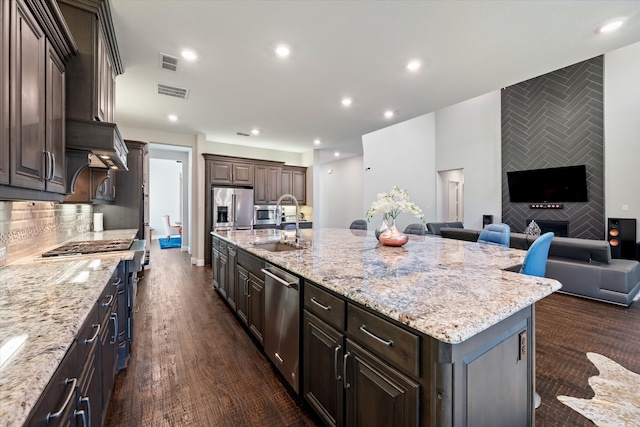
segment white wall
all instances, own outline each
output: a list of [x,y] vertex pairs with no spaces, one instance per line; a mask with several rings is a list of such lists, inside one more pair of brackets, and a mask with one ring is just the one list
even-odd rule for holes
[[356,219],[364,219],[364,212],[362,203],[363,187],[363,160],[361,155],[316,166],[317,172],[317,187],[320,203],[314,207],[313,218],[313,228],[325,228],[329,227],[342,228],[348,228],[352,221]]
[[[362,211],[362,217],[379,193],[389,193],[394,185],[408,191],[411,200],[423,210],[426,222],[435,221],[435,184],[436,180],[435,163],[435,131],[436,127],[435,114],[431,113],[362,136],[363,149],[364,183]],[[413,215],[406,213],[398,217],[396,223],[399,229],[403,230],[408,224],[418,222]],[[372,219],[370,228],[375,229],[382,221],[381,215],[377,215]]]
[[[636,238],[640,241],[640,46],[640,42],[605,54],[604,63],[604,158],[605,218],[635,218],[638,224]],[[623,211],[623,205],[628,206],[628,211]]]
[[150,167],[149,176],[150,186],[149,190],[150,214],[150,226],[154,229],[153,236],[156,237],[166,236],[166,232],[162,221],[162,215],[169,215],[171,223],[182,222],[181,211],[181,186],[182,164],[174,160],[164,159],[150,158]]
[[[464,227],[478,230],[482,229],[482,214],[494,214],[494,222],[500,222],[502,209],[501,166],[501,100],[499,90],[455,105],[436,111],[435,142],[435,166],[438,171],[457,169],[464,169]],[[437,185],[438,203],[442,204],[442,184],[439,179]],[[437,219],[442,221],[444,209],[438,209],[439,215]]]

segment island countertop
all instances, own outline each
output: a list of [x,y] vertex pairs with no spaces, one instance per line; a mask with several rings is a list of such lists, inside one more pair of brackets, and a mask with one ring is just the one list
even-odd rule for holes
[[[24,337],[25,341],[18,349],[0,368],[0,426],[22,425],[60,363],[72,342],[121,260],[132,260],[135,253],[131,251],[115,252],[45,258],[35,255],[0,268],[0,346],[15,337]],[[87,232],[73,237],[69,241],[133,238],[138,230],[114,230],[97,233]]]
[[526,251],[488,244],[482,244],[430,236],[409,235],[409,242],[400,248],[381,246],[372,231],[341,229],[301,230],[303,250],[271,252],[260,248],[259,243],[280,240],[282,236],[293,233],[276,230],[218,231],[213,234],[255,255],[407,326],[445,343],[456,344],[466,340],[559,289],[561,285],[557,280],[524,275],[503,269],[522,263]]

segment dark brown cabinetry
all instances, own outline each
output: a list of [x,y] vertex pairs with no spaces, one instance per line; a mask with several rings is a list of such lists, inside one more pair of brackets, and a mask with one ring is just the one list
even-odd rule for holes
[[0,6],[1,35],[0,46],[0,90],[2,97],[0,104],[0,174],[0,198],[13,199],[61,200],[66,190],[65,147],[65,116],[66,62],[76,47],[60,15],[57,3],[45,0],[5,0]]
[[248,186],[253,186],[254,178],[254,164],[234,161],[212,160],[210,164],[209,182],[212,184],[222,184]]
[[249,304],[248,311],[249,315],[248,320],[249,329],[260,344],[264,345],[265,317],[265,305],[264,282],[259,276],[249,273],[249,280],[248,284],[249,294]]
[[[282,167],[281,180],[281,194],[292,194],[297,200],[299,205],[306,205],[306,168],[286,166]],[[293,203],[293,201],[284,200],[284,202]]]
[[[117,193],[116,184],[116,171],[111,169],[87,167],[79,172],[76,182],[74,193],[64,199],[64,203],[100,204],[113,202],[116,198]],[[119,228],[136,228],[135,227],[121,227]],[[117,219],[114,215],[113,220]]]
[[217,265],[218,273],[218,283],[219,285],[218,290],[224,299],[227,299],[228,292],[227,269],[227,247],[226,243],[221,241],[219,244],[219,249],[218,251],[219,257]]
[[227,248],[227,301],[231,308],[235,311],[237,310],[236,301],[238,297],[237,282],[237,266],[236,262],[237,258],[237,248],[234,246],[229,244]]
[[114,110],[115,76],[122,74],[122,66],[120,62],[115,36],[112,26],[107,2],[103,0],[58,0],[63,15],[77,43],[78,49],[78,55],[70,61],[67,68],[69,79],[67,94],[67,118],[72,119],[85,120],[90,121],[94,120],[111,123],[115,121]]
[[236,308],[236,312],[239,318],[244,325],[248,327],[248,309],[249,305],[248,301],[249,297],[249,274],[247,270],[241,266],[237,266],[237,289]]
[[254,195],[254,204],[275,204],[282,193],[281,192],[281,177],[282,171],[280,167],[257,164],[255,166]]

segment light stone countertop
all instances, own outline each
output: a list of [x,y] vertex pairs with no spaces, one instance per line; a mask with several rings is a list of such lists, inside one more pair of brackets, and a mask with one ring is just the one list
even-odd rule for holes
[[[0,269],[0,346],[13,337],[26,335],[26,342],[0,368],[0,426],[17,426],[23,424],[60,363],[72,342],[121,260],[131,260],[135,254],[131,251],[43,258],[38,255],[22,259]],[[107,240],[133,237],[138,230],[115,230],[99,233],[88,232],[74,237],[68,241],[94,240]],[[5,359],[5,350],[1,356]]]
[[253,245],[280,239],[284,232],[290,237],[293,233],[276,230],[261,230],[218,232],[212,233],[247,251],[315,283],[333,291],[442,342],[454,344],[462,342],[559,289],[561,285],[557,280],[523,275],[502,269],[522,263],[526,252],[521,250],[431,236],[409,235],[410,241],[400,248],[386,247],[379,244],[372,231],[341,229],[302,230],[304,249],[284,252],[270,252]]

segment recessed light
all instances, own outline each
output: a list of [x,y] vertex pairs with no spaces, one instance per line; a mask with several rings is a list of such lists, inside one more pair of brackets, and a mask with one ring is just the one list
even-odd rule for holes
[[314,139],[313,143],[316,145],[319,145],[321,142],[321,140],[319,139]]
[[388,110],[384,112],[384,117],[388,118],[392,118],[394,115],[394,111],[390,110]]
[[421,62],[418,60],[412,60],[407,64],[406,68],[410,71],[417,71],[421,66]]
[[334,151],[334,156],[337,157],[341,156],[340,155],[340,153],[336,151],[335,153]]
[[197,59],[197,55],[194,51],[187,49],[181,51],[181,56],[186,60],[190,61],[194,61]]
[[347,97],[346,97],[341,100],[342,105],[347,107],[351,105],[352,103],[352,99]]
[[598,29],[599,34],[600,33],[607,33],[612,32],[616,30],[622,26],[624,22],[623,20],[616,20],[602,26]]
[[176,115],[172,114],[171,113],[168,117],[169,120],[173,122],[177,121],[178,119],[178,117]]
[[254,129],[251,130],[251,134],[254,135],[259,135],[260,133],[260,131],[259,130],[254,128]]
[[285,58],[289,56],[290,54],[290,50],[287,46],[283,45],[281,45],[277,47],[275,51],[278,56],[282,58]]

